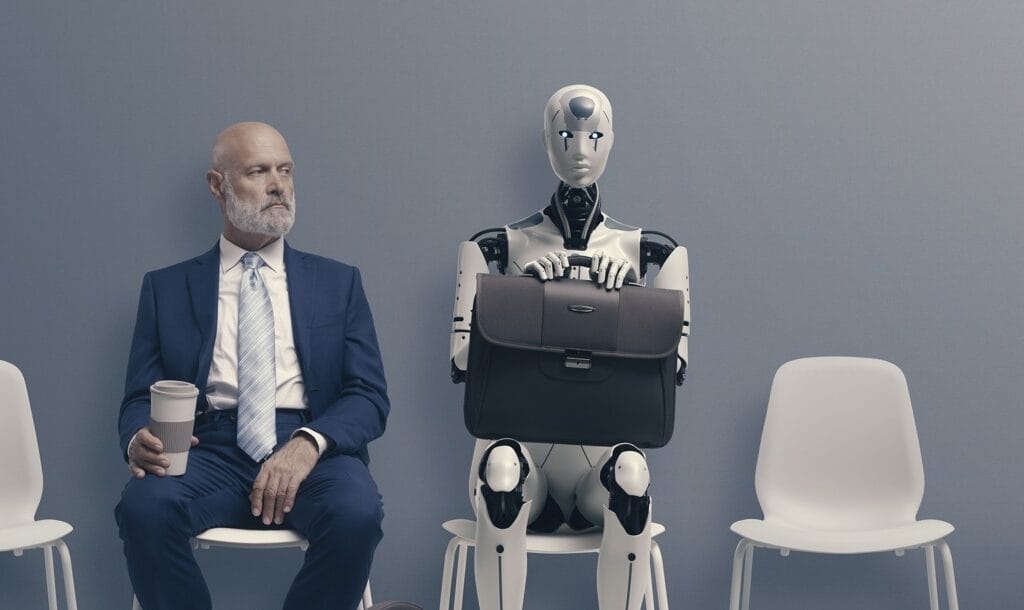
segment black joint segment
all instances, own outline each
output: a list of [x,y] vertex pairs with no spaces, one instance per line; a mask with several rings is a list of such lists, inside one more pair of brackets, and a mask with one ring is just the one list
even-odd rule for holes
[[595,525],[583,516],[577,508],[574,508],[569,518],[567,523],[572,530],[576,531],[580,531],[592,528]]
[[628,560],[631,562],[635,561],[636,557],[637,556],[633,553],[629,553],[628,556]]
[[558,505],[550,495],[545,498],[545,503],[541,512],[533,522],[529,526],[529,531],[537,533],[554,533],[565,520],[562,511]]
[[497,545],[496,550],[498,554],[502,554],[504,552],[504,548],[503,545],[499,545],[501,544]]

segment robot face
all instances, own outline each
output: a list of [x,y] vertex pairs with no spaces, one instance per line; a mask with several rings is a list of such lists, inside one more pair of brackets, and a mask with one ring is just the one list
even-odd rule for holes
[[549,100],[545,110],[544,143],[552,169],[563,182],[578,188],[590,186],[603,174],[613,141],[611,106],[606,96],[595,88],[584,85],[573,85],[559,90]]

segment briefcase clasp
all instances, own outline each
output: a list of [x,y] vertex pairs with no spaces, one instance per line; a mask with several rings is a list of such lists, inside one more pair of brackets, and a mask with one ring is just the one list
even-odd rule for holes
[[566,350],[564,364],[565,368],[585,370],[591,369],[591,358],[592,354],[590,351],[580,350]]

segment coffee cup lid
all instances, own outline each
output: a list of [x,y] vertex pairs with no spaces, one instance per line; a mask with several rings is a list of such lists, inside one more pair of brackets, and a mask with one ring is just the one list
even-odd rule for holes
[[194,397],[198,395],[198,388],[193,384],[189,382],[176,380],[160,380],[151,385],[150,390],[155,393],[176,397]]

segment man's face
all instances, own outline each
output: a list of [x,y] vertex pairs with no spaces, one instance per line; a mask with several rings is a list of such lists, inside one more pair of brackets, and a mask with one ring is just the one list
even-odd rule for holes
[[293,225],[295,214],[295,199],[292,173],[293,163],[286,143],[280,135],[270,130],[257,129],[239,136],[235,142],[229,168],[225,168],[222,186],[225,213],[229,222],[236,228],[246,232],[278,237],[285,235]]
[[544,131],[544,143],[552,169],[562,181],[574,187],[586,187],[597,181],[604,172],[614,136],[610,118],[610,109],[605,109],[602,98],[584,89],[569,90],[559,99],[557,104],[550,106]]

